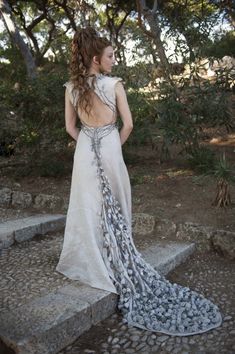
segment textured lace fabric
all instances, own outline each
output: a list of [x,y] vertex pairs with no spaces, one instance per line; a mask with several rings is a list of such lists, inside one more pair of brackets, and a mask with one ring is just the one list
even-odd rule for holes
[[82,128],[89,137],[91,141],[91,150],[93,151],[97,169],[97,174],[102,195],[102,212],[100,221],[103,232],[103,250],[102,255],[110,276],[116,288],[119,295],[118,309],[123,313],[124,321],[132,325],[140,328],[172,335],[184,336],[201,333],[219,326],[222,322],[222,318],[218,307],[209,300],[196,292],[176,284],[171,284],[166,278],[162,276],[144,260],[142,256],[135,247],[130,230],[126,221],[122,213],[120,204],[113,194],[102,164],[101,143],[102,139],[114,129],[116,125],[109,125],[104,127],[91,129],[87,127]]

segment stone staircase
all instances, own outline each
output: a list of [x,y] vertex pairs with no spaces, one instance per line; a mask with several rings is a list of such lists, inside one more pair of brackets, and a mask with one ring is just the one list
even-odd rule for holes
[[0,224],[0,250],[7,248],[11,246],[16,242],[21,242],[32,239],[35,235],[44,235],[49,232],[57,231],[63,229],[65,224],[66,216],[61,214],[41,214],[43,215],[31,216],[15,220],[10,220]]
[[[51,354],[56,353],[73,342],[84,332],[100,321],[108,317],[116,310],[117,302],[117,298],[116,294],[82,285],[76,284],[64,286],[53,292],[35,299],[13,310],[4,312],[0,317],[0,337],[2,341],[6,345],[5,350],[6,354],[10,353],[6,347],[13,349],[15,353],[22,354]],[[194,244],[179,244],[172,243],[168,245],[157,244],[153,247],[142,252],[146,260],[160,272],[166,275],[169,270],[173,269],[182,262],[194,251]]]
[[[85,331],[102,320],[106,318],[116,311],[117,303],[117,295],[109,292],[87,286],[76,281],[74,281],[67,285],[62,286],[55,290],[49,291],[40,296],[35,297],[23,304],[19,306],[3,310],[0,316],[0,353],[7,354],[13,353],[26,354],[51,354],[56,353],[73,342]],[[42,236],[49,232],[59,231],[63,229],[65,222],[65,215],[51,215],[47,214],[16,220],[7,221],[0,226],[0,244],[3,250],[12,245],[31,239],[36,235],[41,234]],[[146,261],[162,274],[167,275],[167,273],[181,263],[185,261],[188,256],[193,253],[195,247],[193,243],[177,242],[156,242],[150,246],[140,250]],[[147,234],[152,232],[154,227],[150,217],[147,221],[139,216],[135,219],[134,228],[140,232],[146,230]],[[24,250],[25,254],[30,251],[26,242]],[[11,296],[10,290],[8,295]]]

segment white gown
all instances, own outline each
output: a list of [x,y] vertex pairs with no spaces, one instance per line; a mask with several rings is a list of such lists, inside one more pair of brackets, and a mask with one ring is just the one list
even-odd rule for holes
[[[131,227],[131,190],[129,177],[123,158],[119,133],[116,123],[110,124],[97,128],[91,127],[82,122],[81,130],[77,142],[75,151],[70,196],[65,229],[63,247],[56,270],[71,279],[78,280],[93,287],[109,291],[118,294],[118,309],[122,312],[124,321],[137,327],[163,333],[182,336],[201,333],[221,325],[222,317],[217,306],[196,292],[186,287],[171,283],[148,264],[137,250],[133,242]],[[114,111],[116,110],[115,91],[115,83],[122,79],[109,77],[101,74],[97,76],[94,91],[102,101]],[[71,102],[75,105],[78,95],[70,82],[65,84],[69,90]]]

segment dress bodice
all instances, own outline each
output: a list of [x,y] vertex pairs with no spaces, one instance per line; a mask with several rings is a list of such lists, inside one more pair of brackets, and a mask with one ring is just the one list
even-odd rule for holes
[[[99,75],[95,75],[95,79],[93,82],[93,77],[91,76],[88,80],[89,85],[92,87],[95,93],[105,105],[107,105],[115,114],[117,109],[116,107],[115,86],[118,81],[122,81],[122,79],[118,77],[112,77],[102,74],[97,74]],[[70,100],[74,107],[76,107],[77,102],[79,95],[79,90],[75,89],[73,84],[70,80],[63,85],[68,89]]]

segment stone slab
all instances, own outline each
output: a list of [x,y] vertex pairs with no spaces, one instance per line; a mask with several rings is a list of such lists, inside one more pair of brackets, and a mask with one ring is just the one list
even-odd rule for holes
[[20,242],[26,241],[31,239],[36,235],[40,235],[41,233],[41,224],[34,223],[36,224],[30,223],[28,226],[24,225],[22,225],[22,227],[16,230],[15,229],[14,236],[15,241]]
[[142,252],[143,255],[146,260],[150,264],[163,275],[165,275],[175,268],[175,267],[184,262],[187,258],[189,256],[193,253],[195,249],[195,245],[192,243],[175,242],[167,243],[160,242]]
[[218,252],[224,256],[232,260],[235,260],[235,232],[233,232],[222,230],[216,230],[212,235],[211,240],[213,248]]
[[[81,334],[95,324],[111,315],[115,310],[117,306],[117,295],[109,292],[87,286],[75,281],[72,285],[67,285],[49,294],[33,300],[27,304],[8,312],[5,312],[0,315],[0,340],[19,354],[53,354],[57,353],[77,339]],[[176,243],[166,244],[158,243],[143,251],[139,250],[148,262],[162,274],[166,274],[176,266],[186,259],[188,255],[192,253],[195,245],[182,243]]]
[[91,310],[91,324],[94,325],[106,318],[114,312],[116,308],[117,304],[117,295],[113,293],[106,291],[86,286],[87,285],[77,285],[75,281],[74,286],[69,285],[58,290],[61,293],[66,294],[69,296],[73,296],[89,303]]
[[15,241],[22,242],[28,240],[32,238],[37,234],[44,234],[48,232],[51,232],[59,230],[63,228],[66,220],[66,216],[62,214],[41,214],[43,215],[32,216],[20,219],[7,221],[0,224],[0,249],[10,247]]
[[2,232],[0,234],[0,250],[4,248],[7,248],[11,246],[14,242],[14,232],[10,231],[9,232],[6,230],[2,230]]
[[50,220],[44,221],[41,224],[41,231],[42,235],[46,234],[47,232],[51,232],[56,231],[61,229],[65,226],[66,216],[61,215],[61,216],[55,219],[51,218]]
[[11,348],[20,354],[37,354],[48,353],[46,354],[56,353],[64,347],[71,343],[86,330],[91,327],[91,309],[89,303],[74,296],[69,296],[60,292],[55,292],[36,299],[31,302],[18,308],[13,311],[0,315],[0,335],[2,340]]

